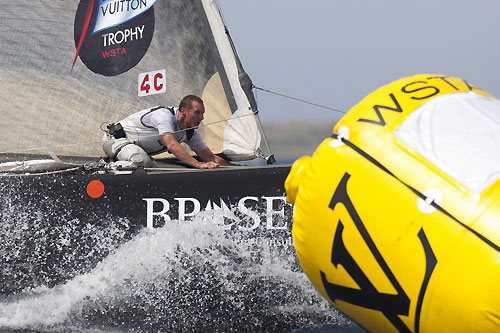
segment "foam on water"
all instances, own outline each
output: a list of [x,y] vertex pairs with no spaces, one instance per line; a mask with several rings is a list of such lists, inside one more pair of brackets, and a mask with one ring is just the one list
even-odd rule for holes
[[144,229],[129,241],[116,248],[92,269],[53,287],[41,286],[26,289],[21,292],[4,296],[0,305],[0,328],[60,331],[75,330],[122,331],[289,331],[308,324],[347,323],[331,306],[318,295],[298,265],[292,247],[284,248],[260,238],[249,237],[248,232],[231,230],[220,226],[224,218],[211,212],[209,217],[201,214],[191,222],[172,221],[161,229]]

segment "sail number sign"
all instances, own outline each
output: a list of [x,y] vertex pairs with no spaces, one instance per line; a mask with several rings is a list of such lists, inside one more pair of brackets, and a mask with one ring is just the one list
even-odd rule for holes
[[141,73],[138,76],[138,96],[140,97],[157,94],[166,93],[166,69],[160,70]]

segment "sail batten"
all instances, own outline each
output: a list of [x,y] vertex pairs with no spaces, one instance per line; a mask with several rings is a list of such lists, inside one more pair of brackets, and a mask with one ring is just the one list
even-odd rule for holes
[[[143,10],[124,14],[125,8],[118,12],[102,7],[113,2],[83,0],[76,2],[42,0],[34,2],[23,0],[4,4],[0,16],[0,69],[2,74],[0,102],[0,127],[5,139],[0,141],[0,153],[11,152],[24,153],[41,148],[36,153],[44,154],[50,146],[56,154],[75,156],[101,156],[101,123],[115,122],[139,110],[158,105],[177,105],[184,95],[193,94],[202,97],[206,103],[205,126],[199,130],[214,153],[224,153],[234,160],[253,159],[259,154],[260,136],[251,105],[239,82],[237,64],[224,31],[222,21],[213,0],[174,0],[164,1],[142,0]],[[91,16],[86,15],[91,3]]]

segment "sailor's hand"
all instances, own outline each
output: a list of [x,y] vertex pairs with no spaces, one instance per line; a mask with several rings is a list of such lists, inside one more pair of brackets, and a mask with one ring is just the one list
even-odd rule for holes
[[199,167],[201,169],[211,169],[218,168],[219,166],[219,164],[209,161],[211,162],[201,163]]

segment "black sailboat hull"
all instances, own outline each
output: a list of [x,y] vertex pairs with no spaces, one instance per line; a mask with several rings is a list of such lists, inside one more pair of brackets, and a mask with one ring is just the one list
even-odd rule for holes
[[168,228],[168,223],[186,223],[198,219],[211,223],[216,222],[229,233],[236,231],[252,238],[260,238],[267,243],[292,252],[291,231],[292,207],[285,202],[284,182],[290,166],[271,167],[223,168],[215,170],[197,171],[184,170],[157,174],[130,174],[118,175],[106,174],[50,176],[16,176],[0,177],[1,202],[0,249],[3,258],[0,269],[0,294],[6,295],[18,292],[28,287],[51,286],[88,271],[118,246],[131,239],[144,228]]

